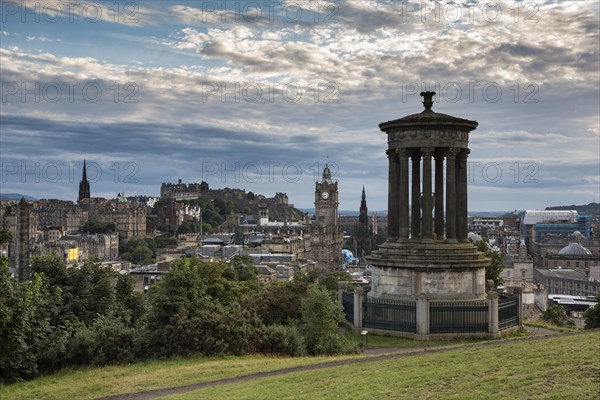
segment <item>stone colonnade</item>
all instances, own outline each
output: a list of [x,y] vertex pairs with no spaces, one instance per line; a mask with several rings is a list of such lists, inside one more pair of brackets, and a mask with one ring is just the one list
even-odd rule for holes
[[[467,242],[467,160],[469,149],[451,147],[423,147],[419,148],[406,148],[390,149],[386,152],[389,160],[388,225],[390,240],[406,241],[410,238],[428,242],[444,240],[448,243]],[[411,195],[411,207],[409,220],[409,158],[412,164]],[[432,192],[432,158],[435,164],[435,178],[434,187]],[[444,160],[446,164],[445,204],[444,202]],[[421,163],[423,174],[421,178]]]

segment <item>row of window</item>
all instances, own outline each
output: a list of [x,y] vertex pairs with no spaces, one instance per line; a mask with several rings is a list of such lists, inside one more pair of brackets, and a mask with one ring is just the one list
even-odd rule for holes
[[565,288],[581,290],[587,291],[590,290],[596,291],[600,289],[597,285],[582,283],[567,282],[563,280],[546,279],[546,286],[548,287]]
[[[553,267],[556,268],[558,267],[558,262],[559,261],[555,260],[553,262]],[[581,262],[577,261],[575,263],[575,268],[579,268],[580,267],[580,263]],[[585,269],[589,268],[589,264],[586,260],[586,262],[584,262],[584,267]],[[569,268],[571,267],[571,262],[569,261],[566,262],[566,267]],[[545,265],[547,269],[548,267],[548,260],[546,260]]]

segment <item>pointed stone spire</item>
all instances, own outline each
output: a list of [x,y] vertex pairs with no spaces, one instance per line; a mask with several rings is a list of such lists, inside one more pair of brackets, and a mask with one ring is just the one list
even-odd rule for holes
[[87,173],[86,160],[84,160],[82,179],[79,185],[79,187],[78,202],[91,197],[90,194],[90,186],[89,182],[87,178]]

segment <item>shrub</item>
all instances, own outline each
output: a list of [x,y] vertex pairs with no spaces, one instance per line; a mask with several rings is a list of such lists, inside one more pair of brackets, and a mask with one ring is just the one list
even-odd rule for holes
[[277,354],[286,355],[294,357],[299,356],[304,356],[306,352],[303,338],[296,326],[290,325],[289,326],[276,324],[265,327],[263,334],[260,351],[267,354]]
[[548,322],[561,327],[575,328],[575,321],[567,316],[565,308],[559,305],[555,304],[550,307],[542,314],[541,319],[546,322]]
[[354,352],[355,350],[346,339],[339,335],[337,328],[346,322],[339,302],[333,300],[326,288],[317,284],[313,284],[309,289],[306,298],[303,299],[301,307],[302,322],[301,331],[305,341],[308,354],[313,355],[328,354],[326,355]]
[[592,307],[588,308],[584,313],[585,323],[585,329],[600,328],[600,292],[596,296],[598,303]]

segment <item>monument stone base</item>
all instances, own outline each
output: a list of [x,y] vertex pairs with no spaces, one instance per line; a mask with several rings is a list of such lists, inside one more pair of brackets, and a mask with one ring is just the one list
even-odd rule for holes
[[471,242],[465,243],[449,243],[438,241],[425,242],[408,240],[403,242],[387,241],[367,259],[372,265],[372,289],[367,297],[403,300],[413,300],[422,293],[430,300],[481,300],[486,298],[485,275],[485,268],[490,262]]

